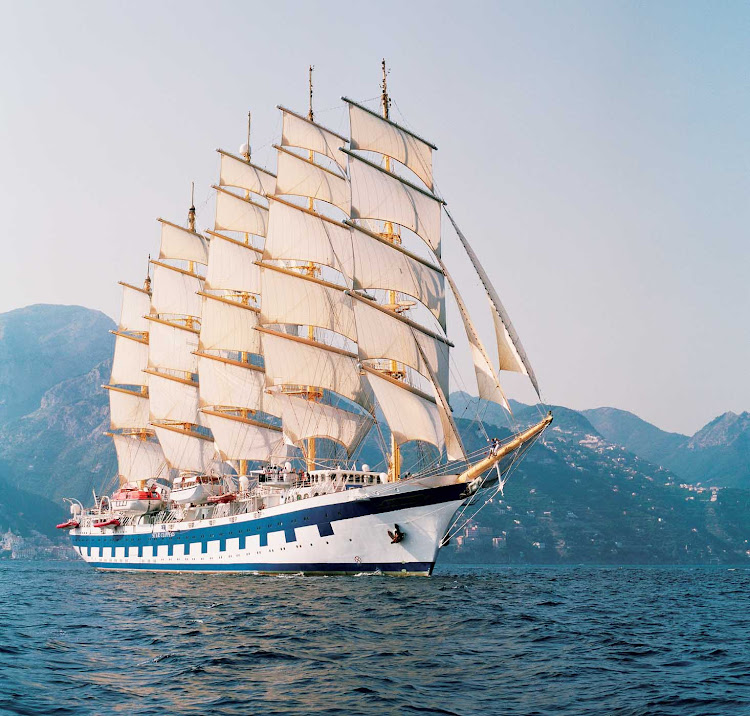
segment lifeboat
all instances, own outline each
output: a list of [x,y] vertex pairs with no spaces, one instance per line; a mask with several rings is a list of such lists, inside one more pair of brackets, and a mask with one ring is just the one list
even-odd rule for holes
[[237,499],[237,493],[224,493],[224,494],[209,496],[207,502],[214,504],[221,504],[233,502]]
[[161,510],[164,506],[164,501],[161,495],[154,490],[147,488],[136,488],[124,487],[113,493],[110,503],[113,510],[124,513],[131,514],[145,514]]
[[222,478],[205,475],[188,475],[177,477],[174,481],[170,495],[170,499],[177,504],[182,505],[192,504],[197,505],[212,501],[212,498],[220,495],[222,487]]
[[121,523],[118,518],[112,518],[107,520],[96,522],[93,525],[94,528],[115,527],[119,527]]
[[72,518],[64,522],[56,525],[56,529],[72,529],[80,527],[80,522]]

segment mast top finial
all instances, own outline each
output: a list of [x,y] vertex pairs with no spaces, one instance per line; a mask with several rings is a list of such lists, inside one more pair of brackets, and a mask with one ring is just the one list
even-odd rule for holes
[[144,290],[150,294],[151,290],[150,267],[151,257],[149,252],[148,256],[147,269],[147,275],[144,281]]
[[386,66],[386,61],[384,57],[381,62],[382,70],[382,80],[381,87],[382,91],[381,100],[384,118],[389,120],[389,110],[391,101],[388,94],[387,85],[387,76],[389,72]]
[[309,105],[308,118],[310,121],[314,121],[313,100],[313,84],[312,75],[314,70],[314,66],[310,64],[309,69]]
[[251,113],[249,110],[248,114],[247,135],[247,142],[240,147],[240,153],[244,158],[248,162],[250,162],[251,150],[250,142],[251,130]]
[[191,182],[191,205],[188,214],[188,227],[190,231],[195,232],[195,217],[194,194],[194,182]]

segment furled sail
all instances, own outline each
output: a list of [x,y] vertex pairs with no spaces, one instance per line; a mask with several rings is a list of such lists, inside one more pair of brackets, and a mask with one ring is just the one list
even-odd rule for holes
[[269,226],[263,256],[264,260],[295,260],[325,265],[330,267],[349,278],[353,275],[353,262],[351,230],[348,226],[274,196],[271,196]]
[[320,200],[337,207],[349,215],[351,200],[349,184],[346,178],[313,162],[274,144],[278,156],[277,171],[276,194],[301,196]]
[[161,240],[159,258],[189,261],[200,263],[205,265],[208,261],[208,246],[204,237],[198,233],[184,228],[163,219],[158,219],[162,225]]
[[373,151],[392,158],[406,166],[424,182],[431,191],[433,187],[432,164],[432,152],[436,147],[407,129],[346,98],[342,98],[349,106],[349,110],[351,141],[350,146],[352,150],[360,150]]
[[279,404],[285,437],[294,443],[299,444],[311,438],[327,438],[344,446],[350,456],[373,425],[373,418],[368,414],[358,414],[335,406],[318,403],[313,403],[301,397],[277,392],[275,397]]
[[292,111],[280,106],[278,107],[282,112],[282,146],[291,146],[306,149],[326,156],[336,163],[345,172],[345,159],[339,149],[346,145],[347,139]]
[[353,219],[373,219],[394,222],[415,232],[439,255],[441,243],[440,228],[442,200],[432,194],[389,172],[375,164],[347,150],[341,150],[348,154],[351,185],[351,215]]
[[263,196],[271,195],[275,191],[276,175],[260,167],[254,165],[248,161],[219,149],[217,151],[220,155],[220,186],[229,186],[239,188]]
[[493,285],[468,241],[460,230],[450,213],[446,210],[446,214],[451,222],[484,287],[489,299],[496,330],[497,344],[500,370],[520,372],[529,378],[538,395],[540,395],[538,383],[522,345]]
[[167,478],[169,469],[165,463],[165,456],[158,442],[133,435],[112,434],[117,456],[119,474],[123,482],[137,483],[158,477]]
[[249,199],[245,199],[215,185],[216,193],[215,232],[227,231],[235,231],[262,236],[266,235],[268,219],[268,209]]

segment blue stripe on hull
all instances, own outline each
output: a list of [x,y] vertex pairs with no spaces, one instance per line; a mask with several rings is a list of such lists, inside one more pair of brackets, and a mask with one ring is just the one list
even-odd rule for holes
[[[126,547],[126,553],[131,548],[137,548],[138,557],[143,557],[143,547],[168,546],[168,554],[173,545],[185,545],[185,555],[207,554],[207,542],[216,540],[225,541],[231,538],[239,538],[239,548],[244,550],[247,537],[259,536],[261,548],[267,546],[269,532],[284,532],[287,544],[296,540],[295,528],[317,525],[320,537],[334,536],[336,521],[418,507],[440,504],[461,499],[466,485],[456,484],[446,486],[317,507],[303,508],[279,515],[245,520],[240,515],[237,522],[209,527],[194,527],[171,532],[131,534],[124,534],[114,530],[101,535],[89,535],[71,534],[72,545],[90,550],[86,553],[91,557],[91,549]],[[182,526],[186,523],[175,523]]]
[[275,563],[258,563],[210,564],[201,565],[191,564],[146,564],[132,563],[90,562],[92,566],[100,569],[109,570],[171,571],[212,572],[255,572],[265,574],[302,573],[309,575],[353,574],[378,571],[389,574],[417,574],[430,575],[435,562],[381,563]]

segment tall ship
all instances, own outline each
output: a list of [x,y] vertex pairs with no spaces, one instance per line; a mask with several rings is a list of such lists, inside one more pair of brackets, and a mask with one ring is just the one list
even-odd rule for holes
[[[373,572],[396,575],[429,575],[453,530],[503,487],[511,469],[553,420],[550,413],[531,426],[467,454],[449,403],[453,337],[471,353],[479,397],[511,410],[497,376],[500,370],[522,373],[540,393],[524,349],[483,266],[436,191],[433,176],[434,145],[391,118],[385,61],[378,112],[348,98],[349,137],[315,121],[311,69],[309,111],[303,115],[281,106],[282,128],[274,173],[251,162],[250,131],[238,155],[220,149],[213,229],[198,231],[194,203],[184,225],[161,218],[161,243],[143,284],[122,283],[123,299],[108,390],[119,483],[113,494],[97,496],[91,509],[71,499],[71,519],[62,524],[79,556],[96,568],[114,570],[343,574]],[[497,344],[487,348],[442,256],[444,213],[455,232],[456,248],[466,255],[485,292]],[[446,299],[450,297],[461,319],[448,335]],[[364,459],[378,447],[380,468],[371,468]]]

